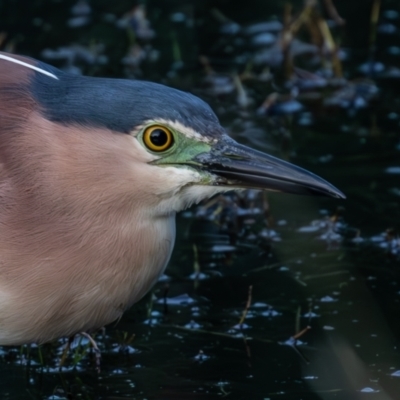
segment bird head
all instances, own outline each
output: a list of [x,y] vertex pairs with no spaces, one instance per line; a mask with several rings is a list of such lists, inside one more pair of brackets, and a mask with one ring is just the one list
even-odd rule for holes
[[242,189],[256,189],[306,195],[315,195],[344,198],[344,194],[325,180],[310,172],[290,163],[240,144],[229,136],[208,104],[193,95],[157,84],[142,82],[146,87],[147,106],[148,110],[141,115],[147,113],[153,116],[137,122],[137,126],[131,133],[140,146],[142,151],[152,158],[146,162],[148,169],[152,168],[155,176],[159,177],[158,187],[167,189],[166,201],[162,203],[164,207],[178,211],[213,195],[220,192]]
[[204,134],[202,130],[203,122],[196,126],[194,117],[192,121],[188,120],[185,124],[176,120],[155,119],[144,123],[133,135],[140,145],[142,150],[150,155],[152,159],[147,162],[148,168],[155,168],[153,172],[161,178],[159,183],[160,187],[169,188],[169,206],[177,211],[212,195],[229,190],[246,189],[256,189],[306,195],[315,195],[341,198],[345,197],[339,190],[325,180],[306,170],[290,163],[240,144],[228,136],[216,120],[212,134]]
[[[115,152],[116,147],[111,145],[118,138],[130,155],[132,163],[132,173],[136,178],[136,187],[131,189],[146,200],[151,200],[156,213],[169,213],[181,210],[203,199],[227,190],[250,188],[299,194],[318,195],[345,198],[341,192],[325,180],[299,167],[277,158],[242,145],[231,139],[208,104],[194,95],[159,84],[141,81],[87,77],[69,74],[41,62],[30,59],[0,54],[5,68],[13,63],[8,76],[12,75],[16,82],[16,100],[21,93],[21,81],[25,84],[24,94],[33,100],[41,117],[58,126],[72,127],[73,134],[91,136],[91,141],[96,141],[96,135],[89,133],[101,130],[103,147],[108,147]],[[90,169],[90,160],[83,165],[85,170]],[[128,175],[122,173],[120,180]],[[106,174],[106,165],[101,172]]]

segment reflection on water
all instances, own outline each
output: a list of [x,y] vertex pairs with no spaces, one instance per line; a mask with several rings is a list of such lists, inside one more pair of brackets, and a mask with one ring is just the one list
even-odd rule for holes
[[[252,191],[218,197],[179,215],[177,245],[169,267],[153,291],[116,324],[95,336],[103,355],[101,373],[97,375],[88,343],[81,338],[76,339],[61,370],[58,365],[66,344],[62,341],[41,347],[0,348],[0,392],[3,399],[39,398],[52,399],[193,399],[227,398],[232,399],[398,399],[400,391],[400,368],[398,311],[400,298],[398,221],[399,217],[399,106],[397,97],[400,73],[398,37],[400,18],[397,1],[382,1],[376,26],[370,24],[370,9],[351,2],[336,2],[340,16],[324,8],[332,2],[323,2],[307,27],[287,29],[290,18],[295,21],[317,11],[296,4],[292,12],[281,2],[252,1],[237,12],[220,1],[218,6],[195,2],[151,1],[145,9],[123,1],[114,7],[92,2],[32,2],[20,11],[0,5],[1,14],[11,18],[0,20],[7,35],[0,36],[2,49],[32,54],[71,72],[153,79],[196,92],[210,102],[233,137],[246,144],[285,157],[324,177],[347,194],[347,201],[260,193]],[[291,42],[282,45],[282,32],[293,35]],[[376,29],[375,38],[367,38]],[[341,43],[341,48],[329,47]]]

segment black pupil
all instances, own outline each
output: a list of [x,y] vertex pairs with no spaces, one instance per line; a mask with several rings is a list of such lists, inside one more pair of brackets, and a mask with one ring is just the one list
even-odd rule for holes
[[161,147],[165,145],[168,141],[168,136],[166,132],[164,130],[160,129],[155,129],[151,132],[150,137],[150,139],[153,145],[159,147]]

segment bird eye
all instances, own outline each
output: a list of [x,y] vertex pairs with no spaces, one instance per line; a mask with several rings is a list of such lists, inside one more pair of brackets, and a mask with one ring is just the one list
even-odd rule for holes
[[158,152],[164,151],[169,149],[173,145],[174,141],[171,131],[164,127],[160,126],[151,126],[146,129],[143,135],[143,139],[144,143],[151,151]]

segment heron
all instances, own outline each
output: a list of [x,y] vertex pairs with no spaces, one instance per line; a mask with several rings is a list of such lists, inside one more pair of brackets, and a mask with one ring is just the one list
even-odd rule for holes
[[0,345],[17,345],[48,342],[63,337],[71,337],[81,332],[90,333],[120,318],[122,314],[147,293],[166,268],[174,246],[176,213],[213,195],[231,190],[252,188],[298,194],[321,195],[344,199],[343,193],[325,180],[295,165],[237,143],[229,136],[208,104],[194,95],[156,83],[137,80],[102,78],[69,74],[43,62],[28,57],[0,52]]

